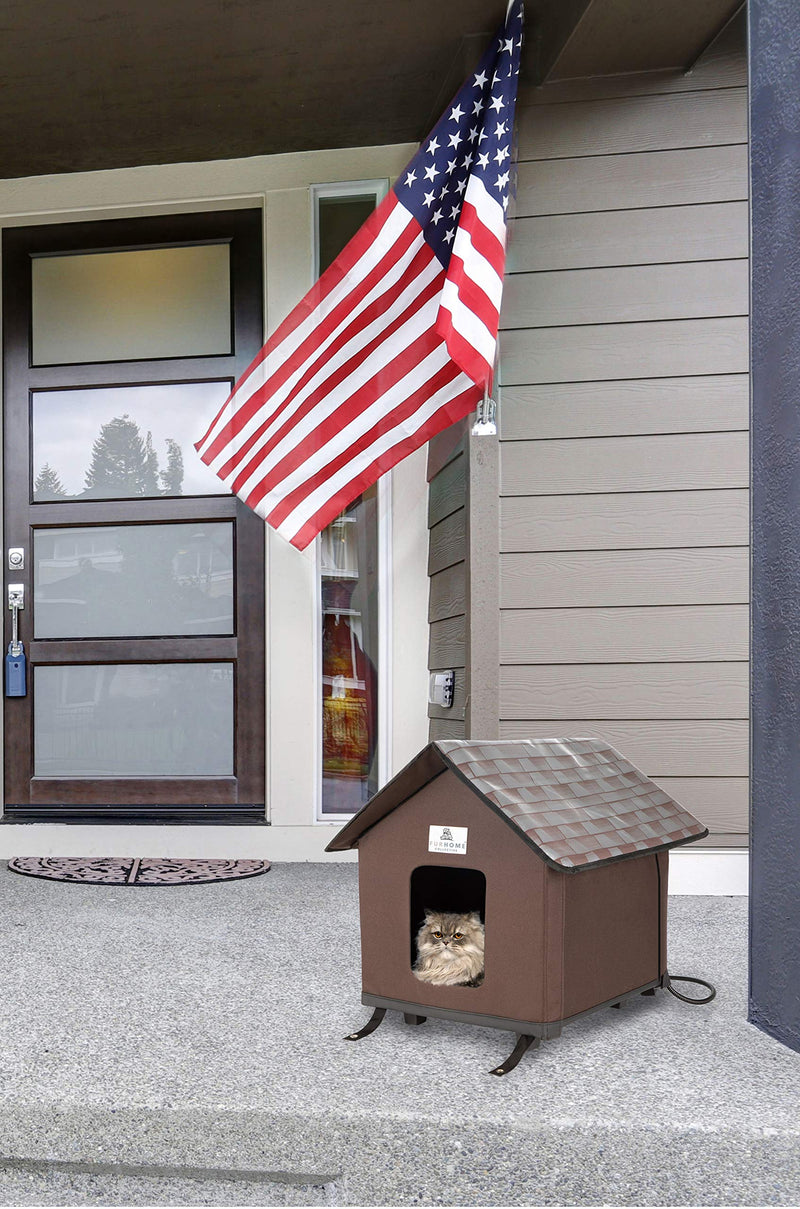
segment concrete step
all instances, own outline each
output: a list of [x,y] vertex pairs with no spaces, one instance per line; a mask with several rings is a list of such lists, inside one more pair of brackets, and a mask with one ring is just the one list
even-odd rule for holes
[[[477,1205],[561,1206],[566,1205],[797,1205],[800,1201],[800,1130],[710,1123],[691,1126],[637,1123],[621,1104],[617,1120],[590,1119],[583,1105],[576,1103],[574,1117],[555,1120],[544,1110],[501,1125],[442,1113],[440,1120],[403,1117],[379,1110],[348,1117],[332,1112],[311,1115],[274,1112],[168,1112],[147,1110],[45,1112],[34,1110],[14,1112],[2,1123],[5,1142],[16,1155],[37,1145],[38,1158],[12,1164],[0,1157],[0,1204],[129,1205]],[[47,1160],[46,1150],[75,1155],[82,1148],[90,1159]],[[518,1099],[509,1075],[505,1083],[510,1102]]]

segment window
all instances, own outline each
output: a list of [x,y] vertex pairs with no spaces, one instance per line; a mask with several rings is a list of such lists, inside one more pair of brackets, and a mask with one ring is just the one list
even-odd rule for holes
[[32,257],[32,362],[33,366],[231,354],[230,248],[226,241],[193,245],[94,251]]
[[[385,744],[385,710],[380,707],[385,694],[385,663],[380,650],[387,628],[385,615],[385,576],[380,575],[381,551],[385,546],[384,485],[376,484],[350,504],[322,533],[318,542],[319,676],[321,707],[319,718],[321,783],[318,817],[326,822],[345,818],[357,811],[379,787]],[[366,181],[314,187],[312,191],[315,244],[314,264],[316,276],[324,272],[387,192],[386,181]]]
[[312,197],[314,229],[314,280],[324,272],[357,231],[388,192],[388,182],[384,179],[356,182],[340,182],[333,184],[312,186]]
[[320,536],[322,718],[322,816],[351,816],[378,788],[379,713],[378,708],[378,550],[377,487],[372,487],[344,510]]

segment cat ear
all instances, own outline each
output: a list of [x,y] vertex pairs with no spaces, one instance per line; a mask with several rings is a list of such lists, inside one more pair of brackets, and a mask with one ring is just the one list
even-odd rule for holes
[[481,925],[480,914],[476,911],[472,911],[469,916],[470,922],[477,926]]

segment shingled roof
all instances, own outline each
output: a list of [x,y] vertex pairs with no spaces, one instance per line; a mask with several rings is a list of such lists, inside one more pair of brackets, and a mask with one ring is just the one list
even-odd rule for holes
[[709,834],[705,827],[614,748],[597,738],[519,740],[443,740],[430,744],[347,823],[327,847],[327,851],[340,851],[355,847],[363,833],[444,771],[451,769],[553,866],[573,871],[687,843]]

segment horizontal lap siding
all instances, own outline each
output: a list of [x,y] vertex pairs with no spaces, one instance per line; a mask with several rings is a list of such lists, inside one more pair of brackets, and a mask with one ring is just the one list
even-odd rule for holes
[[536,160],[519,163],[515,216],[542,215],[611,211],[632,213],[638,208],[693,205],[747,200],[748,163],[746,143],[709,148],[696,148],[557,160]]
[[533,441],[503,443],[502,495],[558,495],[680,490],[746,488],[748,479],[748,436],[746,432],[713,432],[685,434]]
[[718,318],[600,324],[508,330],[503,332],[502,357],[502,383],[508,386],[557,383],[607,381],[677,376],[746,374],[748,370],[748,325],[746,316]]
[[747,139],[747,96],[745,86],[695,92],[560,103],[555,105],[526,105],[523,100],[519,112],[520,159],[543,160],[704,147],[745,143]]
[[520,217],[515,220],[513,241],[509,249],[509,272],[519,273],[591,268],[607,266],[648,265],[656,255],[662,264],[743,258],[748,256],[748,209],[746,201],[725,203],[579,214]]
[[748,656],[749,611],[747,605],[644,606],[543,608],[534,595],[526,600],[524,607],[503,609],[501,616],[501,657],[504,663],[553,664],[637,663],[656,660],[666,662],[709,662],[746,660]]
[[661,606],[665,605],[746,603],[749,599],[747,550],[742,547],[707,547],[657,550],[557,551],[541,553],[501,554],[501,609],[529,608],[534,601],[537,609],[546,609],[638,605]]
[[724,490],[693,490],[611,493],[557,496],[509,496],[501,500],[501,521],[505,551],[607,549],[613,539],[614,549],[701,546],[705,544],[743,546],[749,541],[749,515],[748,490],[741,488]]
[[745,662],[673,663],[661,662],[609,663],[552,664],[503,666],[501,673],[504,719],[514,720],[536,718],[543,707],[557,718],[572,718],[576,723],[587,717],[613,720],[690,719],[747,718],[747,666]]
[[[742,55],[710,62],[688,77],[666,74],[557,84],[522,95],[519,116],[520,166],[501,325],[500,586],[500,735],[505,738],[599,735],[615,745],[707,824],[712,845],[746,843],[748,751],[748,237],[745,67]],[[436,607],[446,610],[452,593],[444,580]],[[444,629],[435,639],[446,650],[450,637]]]
[[520,273],[508,276],[503,305],[504,330],[619,324],[635,324],[645,321],[678,320],[747,315],[748,305],[747,260],[705,261],[681,264],[649,265],[562,270],[555,272]]
[[627,436],[694,432],[739,430],[747,426],[749,405],[747,374],[721,374],[701,377],[679,377],[506,386],[503,391],[503,440],[540,440],[552,438]]

